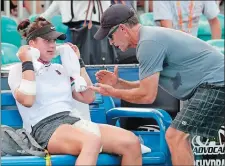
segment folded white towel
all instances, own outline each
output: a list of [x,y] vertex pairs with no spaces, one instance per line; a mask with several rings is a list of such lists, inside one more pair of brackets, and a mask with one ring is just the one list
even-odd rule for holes
[[84,78],[80,76],[77,76],[74,81],[75,85],[74,83],[74,88],[76,91],[77,92],[82,92],[86,90],[87,88],[87,84]]
[[78,57],[74,51],[69,45],[65,44],[64,44],[56,47],[56,55],[60,55],[63,67],[64,67],[68,75],[74,79],[74,88],[76,92],[81,92],[86,90],[87,88],[87,84],[83,77],[80,76],[80,66]]
[[[64,44],[62,45],[58,45],[56,48],[56,52],[55,57],[60,55],[61,60],[63,65],[67,71],[67,73],[74,77],[76,76],[79,79],[75,79],[74,82],[74,88],[75,88],[77,92],[82,92],[80,91],[85,90],[87,85],[85,79],[84,81],[83,77],[80,77],[80,66],[78,58],[76,54],[69,45]],[[72,102],[72,108],[74,108],[74,110],[70,113],[73,114],[75,115],[73,116],[79,117],[83,119],[91,121],[89,106],[88,104],[82,103],[78,101],[74,100]],[[70,59],[71,57],[72,59],[72,60]],[[73,60],[74,62],[71,61]],[[82,81],[79,81],[80,80]],[[76,108],[78,109],[75,109]]]

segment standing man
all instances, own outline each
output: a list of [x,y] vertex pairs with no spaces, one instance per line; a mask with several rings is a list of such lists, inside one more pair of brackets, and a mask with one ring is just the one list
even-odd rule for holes
[[224,124],[224,70],[224,55],[219,52],[211,46],[197,38],[182,32],[168,28],[140,26],[138,19],[132,9],[124,5],[117,4],[111,6],[105,11],[101,20],[101,27],[95,35],[96,39],[100,40],[108,36],[110,43],[124,51],[130,48],[137,48],[137,58],[139,62],[139,81],[132,82],[123,80],[118,77],[118,69],[116,66],[114,73],[107,71],[100,71],[96,73],[96,78],[99,83],[95,86],[89,87],[95,91],[102,94],[118,98],[134,103],[153,103],[156,97],[159,85],[173,96],[181,100],[189,100],[178,114],[167,131],[166,138],[171,152],[173,165],[194,165],[194,159],[189,139],[189,135],[199,135],[205,137],[212,137],[216,136],[220,126]]
[[219,8],[215,1],[193,1],[195,0],[187,1],[182,1],[176,0],[178,1],[153,1],[153,11],[154,19],[157,25],[168,28],[171,28],[183,31],[194,36],[197,36],[200,17],[203,14],[207,18],[210,26],[212,35],[212,39],[220,39],[221,37],[221,29],[219,20],[217,17],[220,12]]

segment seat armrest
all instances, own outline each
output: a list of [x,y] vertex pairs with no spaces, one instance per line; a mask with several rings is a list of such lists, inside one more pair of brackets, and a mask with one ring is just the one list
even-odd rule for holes
[[167,129],[171,123],[172,122],[172,118],[170,116],[166,111],[162,110],[147,108],[132,108],[120,107],[116,107],[118,108],[113,108],[106,112],[107,123],[111,125],[115,125],[117,121],[121,118],[128,117],[133,118],[131,117],[148,118],[152,118],[156,121],[159,126],[160,130],[160,149],[163,150],[167,145],[165,139],[165,134]]

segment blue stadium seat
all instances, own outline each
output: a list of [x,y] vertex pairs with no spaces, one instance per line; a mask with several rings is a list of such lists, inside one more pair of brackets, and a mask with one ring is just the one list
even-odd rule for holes
[[116,107],[118,108],[113,108],[108,111],[106,115],[108,124],[112,125],[116,125],[118,121],[122,118],[145,118],[149,119],[150,118],[155,119],[160,129],[160,132],[142,131],[133,131],[135,135],[139,137],[142,143],[146,146],[151,148],[151,153],[144,154],[143,157],[143,165],[156,165],[160,164],[165,165],[171,165],[170,153],[165,139],[165,134],[167,129],[171,123],[172,122],[172,118],[170,116],[166,111],[157,109],[145,108],[132,108]]
[[51,22],[56,28],[56,30],[60,32],[65,33],[67,32],[68,27],[62,23],[62,16],[60,15],[56,15],[52,17]]
[[[45,159],[43,158],[38,157],[34,156],[12,156],[9,157],[2,157],[1,160],[1,166],[46,166]],[[77,156],[65,155],[52,155],[51,158],[52,166],[74,166]],[[118,156],[106,154],[103,153],[99,155],[97,165],[102,166],[102,165],[109,166],[115,165],[120,165],[120,159]]]
[[[57,31],[64,33],[66,33],[68,28],[67,26],[62,23],[62,19],[61,15],[56,15],[54,16],[50,19],[50,22],[55,26]],[[39,14],[34,14],[30,16],[29,19],[32,23],[39,15],[40,17],[40,14]]]
[[21,45],[21,39],[22,39],[20,34],[17,31],[17,24],[12,18],[5,16],[1,16],[1,42],[5,43],[9,43],[14,45],[18,47],[22,46]]
[[155,24],[154,20],[153,13],[144,13],[140,15],[139,19],[141,24],[145,26],[154,26]]
[[18,52],[18,47],[12,44],[8,43],[1,43],[1,61],[2,65],[6,65],[14,63],[20,62],[19,58],[16,56],[17,50]]

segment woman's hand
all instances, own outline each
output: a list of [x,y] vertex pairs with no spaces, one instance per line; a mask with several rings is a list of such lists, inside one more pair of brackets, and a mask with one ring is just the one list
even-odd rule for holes
[[32,61],[32,56],[27,52],[31,49],[29,45],[24,45],[20,47],[18,52],[17,54],[18,58],[22,61],[20,62],[31,61]]
[[96,83],[95,86],[93,86],[87,87],[92,90],[93,90],[93,91],[101,94],[105,96],[112,96],[112,98],[115,92],[115,90],[112,86],[104,84],[98,83]]

